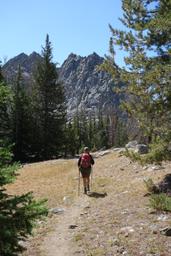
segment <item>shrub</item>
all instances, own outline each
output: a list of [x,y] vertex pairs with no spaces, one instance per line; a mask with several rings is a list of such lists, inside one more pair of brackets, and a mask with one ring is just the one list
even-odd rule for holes
[[171,209],[171,197],[170,197],[163,193],[159,194],[152,194],[150,198],[150,206],[155,209],[159,211],[169,211],[170,213]]
[[7,194],[4,185],[12,182],[15,178],[16,172],[19,167],[17,164],[11,164],[11,155],[9,150],[1,141],[0,146],[0,255],[7,256],[15,256],[24,249],[20,244],[20,241],[24,240],[31,233],[34,226],[36,222],[36,220],[47,214],[47,210],[45,206],[45,200],[35,201],[31,192],[20,196],[12,196]]
[[144,155],[143,162],[146,163],[156,163],[160,164],[163,160],[169,160],[171,157],[170,153],[167,148],[168,146],[169,145],[165,142],[160,141],[156,143],[150,145],[150,152],[148,154]]
[[140,162],[141,160],[141,155],[133,150],[133,149],[128,150],[127,147],[125,151],[123,151],[123,155],[125,155],[125,156],[130,158],[134,163],[136,161]]
[[145,154],[142,155],[132,150],[125,149],[127,150],[123,153],[128,157],[133,161],[136,161],[140,163],[142,165],[155,163],[160,164],[164,160],[171,160],[171,153],[168,149],[168,142],[162,141],[161,140],[149,145],[150,151],[149,149],[149,153]]

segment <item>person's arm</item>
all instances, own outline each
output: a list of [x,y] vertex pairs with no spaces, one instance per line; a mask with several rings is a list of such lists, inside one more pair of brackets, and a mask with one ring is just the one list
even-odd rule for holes
[[78,167],[80,167],[81,161],[81,157],[80,155],[78,162]]
[[94,163],[95,163],[93,158],[90,154],[91,160],[91,164],[94,165]]

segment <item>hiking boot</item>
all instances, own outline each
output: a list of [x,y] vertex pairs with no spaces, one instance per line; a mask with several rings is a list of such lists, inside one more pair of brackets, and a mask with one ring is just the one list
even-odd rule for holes
[[84,187],[84,194],[87,194],[87,189],[88,188]]
[[89,193],[90,191],[90,187],[88,183],[87,190]]

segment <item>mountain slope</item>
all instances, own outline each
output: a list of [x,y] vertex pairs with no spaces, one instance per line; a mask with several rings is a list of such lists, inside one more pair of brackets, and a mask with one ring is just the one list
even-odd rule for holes
[[82,109],[88,112],[99,109],[101,110],[114,105],[112,104],[118,105],[118,96],[114,95],[112,90],[113,84],[112,80],[110,76],[104,72],[99,70],[99,66],[103,61],[104,59],[95,53],[94,53],[86,57],[81,57],[71,53],[63,64],[60,69],[60,77],[62,81],[64,81],[67,103],[68,111],[71,113],[75,112],[76,109],[80,110]]
[[132,163],[129,159],[111,150],[108,154],[101,157],[95,158],[95,165],[93,169],[93,180],[92,193],[88,196],[84,195],[81,181],[81,193],[78,197],[78,174],[75,159],[65,160],[62,159],[33,164],[24,166],[15,183],[8,185],[8,191],[11,193],[21,194],[32,190],[37,198],[47,197],[49,206],[64,210],[58,214],[54,214],[50,215],[46,222],[42,222],[34,237],[24,244],[29,248],[23,255],[26,256],[35,256],[39,255],[46,256],[72,256],[76,255],[81,256],[118,256],[122,255],[133,256],[140,256],[155,255],[166,256],[171,255],[170,238],[162,234],[160,231],[167,227],[170,227],[170,213],[159,212],[151,211],[149,204],[149,198],[144,196],[147,192],[143,182],[144,178],[152,178],[155,183],[162,179],[167,173],[170,173],[171,163],[167,162],[163,163],[163,168],[156,170],[151,166],[145,169],[136,163]]
[[24,53],[22,53],[11,59],[3,66],[3,73],[5,77],[9,82],[14,79],[18,69],[19,64],[21,67],[23,77],[26,82],[26,83],[30,82],[32,73],[38,61],[39,62],[41,60],[41,56],[37,53],[35,52],[31,53],[33,54],[27,55]]
[[[112,89],[114,85],[110,76],[106,73],[98,69],[99,65],[103,62],[104,59],[95,53],[92,54],[86,57],[82,57],[71,53],[58,70],[59,72],[59,79],[63,82],[65,90],[66,100],[67,105],[68,115],[71,116],[78,110],[85,110],[87,113],[91,111],[102,110],[106,110],[109,108],[117,108],[119,100],[118,96],[114,94]],[[3,66],[3,70],[4,74],[8,81],[10,81],[15,77],[17,70],[19,64],[20,64],[23,72],[24,79],[28,86],[30,86],[32,77],[32,73],[37,62],[41,60],[41,56],[35,52],[31,53],[33,54],[27,55],[22,53],[10,60]]]

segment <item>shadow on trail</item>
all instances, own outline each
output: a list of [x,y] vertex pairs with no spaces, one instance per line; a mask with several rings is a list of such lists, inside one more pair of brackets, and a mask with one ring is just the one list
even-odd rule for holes
[[104,193],[93,192],[89,192],[87,195],[90,197],[99,198],[103,198],[107,196],[107,193],[106,192]]

